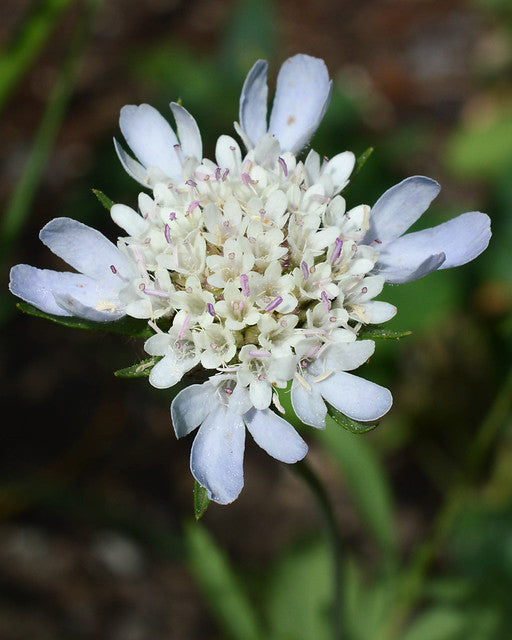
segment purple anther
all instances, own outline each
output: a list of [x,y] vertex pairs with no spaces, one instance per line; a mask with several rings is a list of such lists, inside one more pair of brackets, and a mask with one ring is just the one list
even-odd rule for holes
[[185,183],[186,184],[193,187],[197,187],[197,183],[193,180],[192,179],[188,179]]
[[207,310],[209,314],[213,317],[217,316],[216,315],[216,313],[214,307],[212,303],[207,303]]
[[220,167],[217,167],[215,171],[215,177],[217,181],[220,180],[221,176],[221,171]]
[[280,158],[279,156],[278,161],[281,166],[283,170],[284,176],[287,177],[288,175],[288,171],[287,166],[285,161],[281,156]]
[[329,312],[331,307],[331,304],[327,296],[327,293],[324,291],[321,292],[321,297],[324,307],[327,312]]
[[243,183],[247,186],[251,186],[254,182],[248,173],[242,173],[241,175],[241,179]]
[[266,306],[264,311],[269,312],[273,310],[283,302],[283,298],[280,296],[278,296],[271,302]]
[[374,239],[374,241],[373,242],[377,244],[382,244],[382,241],[378,239]]
[[241,274],[240,279],[242,292],[244,296],[248,298],[250,296],[250,292],[249,281],[247,274]]
[[118,273],[116,267],[114,265],[110,265],[110,269],[113,274],[116,275]]
[[339,259],[342,251],[343,246],[343,242],[340,238],[336,238],[336,245],[332,253],[331,257],[331,261],[334,265]]
[[362,294],[366,294],[368,291],[367,287],[365,285],[363,288],[362,286],[361,292]]
[[309,268],[306,262],[304,261],[302,261],[300,266],[303,274],[304,280],[307,281],[309,277],[310,273]]
[[230,396],[233,392],[233,389],[229,388],[231,387],[226,387],[225,390],[226,395]]
[[253,350],[249,352],[249,356],[257,358],[262,358],[271,357],[271,353],[265,350]]
[[176,214],[175,212],[171,212],[169,216],[169,220],[172,221],[174,221],[176,218]]
[[224,182],[229,174],[229,168],[226,168],[222,176],[222,181]]
[[169,298],[169,294],[163,291],[158,290],[154,289],[149,289],[145,288],[142,290],[144,294],[157,297],[166,299]]
[[187,329],[189,324],[190,324],[191,318],[190,314],[187,313],[184,321],[179,331],[177,338],[179,340],[181,340]]
[[164,229],[164,235],[167,243],[170,244],[171,244],[172,240],[171,235],[170,228],[168,224],[165,224]]
[[187,214],[189,214],[193,212],[198,206],[199,208],[199,201],[194,201],[190,203],[187,208]]

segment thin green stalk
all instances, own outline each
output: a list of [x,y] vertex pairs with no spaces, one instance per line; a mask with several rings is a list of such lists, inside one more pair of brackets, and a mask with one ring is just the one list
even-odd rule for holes
[[83,15],[72,40],[68,54],[61,69],[60,74],[50,95],[34,140],[33,145],[22,175],[14,191],[0,224],[0,254],[5,262],[7,258],[7,252],[20,233],[28,214],[30,206],[44,170],[47,158],[58,134],[63,119],[67,108],[82,57],[90,32],[91,18],[98,3],[89,1],[85,3]]
[[291,467],[306,482],[313,494],[324,519],[325,528],[332,556],[334,575],[334,584],[331,614],[333,635],[332,636],[333,640],[342,640],[343,636],[343,624],[342,617],[343,613],[342,600],[342,590],[341,586],[342,576],[341,553],[341,539],[333,509],[328,495],[322,483],[317,475],[309,465],[302,460]]
[[388,628],[384,630],[380,640],[393,640],[398,637],[410,613],[420,600],[424,583],[431,565],[439,551],[454,520],[466,499],[471,486],[477,475],[483,462],[512,408],[512,368],[508,374],[487,415],[481,424],[466,457],[463,474],[459,475],[450,490],[435,520],[429,539],[420,546],[411,562],[398,597],[398,603]]

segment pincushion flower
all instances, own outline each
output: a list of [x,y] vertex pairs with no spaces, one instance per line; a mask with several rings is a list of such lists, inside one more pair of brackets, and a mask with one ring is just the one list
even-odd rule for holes
[[56,218],[48,223],[40,232],[40,239],[54,253],[80,273],[62,272],[37,268],[23,264],[17,265],[11,269],[9,287],[12,293],[45,312],[59,316],[75,316],[99,322],[105,322],[119,319],[125,315],[124,306],[120,299],[120,290],[137,275],[136,268],[129,258],[98,231],[69,218]]
[[[398,310],[379,296],[386,282],[397,284],[414,280],[436,269],[459,266],[475,258],[487,246],[490,236],[489,217],[474,211],[428,230],[405,234],[439,192],[438,183],[421,175],[409,178],[382,194],[373,208],[363,203],[348,208],[341,192],[348,183],[356,161],[350,150],[322,160],[314,149],[302,161],[297,154],[312,137],[329,102],[332,85],[323,61],[299,54],[284,63],[279,73],[273,106],[267,123],[267,64],[260,59],[249,72],[240,97],[240,124],[234,123],[247,151],[230,135],[221,135],[216,142],[215,159],[202,158],[201,138],[195,120],[181,107],[172,103],[180,143],[168,123],[149,105],[125,107],[121,113],[121,129],[138,162],[116,147],[127,172],[151,190],[139,195],[137,209],[119,203],[111,207],[112,220],[124,231],[115,247],[91,229],[82,240],[70,233],[72,223],[83,232],[84,226],[68,220],[60,237],[66,250],[55,251],[83,273],[47,277],[24,265],[13,268],[12,292],[53,313],[82,313],[93,319],[120,317],[123,313],[147,321],[154,334],[143,345],[150,358],[149,382],[157,388],[170,388],[189,375],[206,382],[183,389],[172,402],[171,413],[176,434],[179,438],[199,427],[191,452],[191,471],[212,500],[225,504],[237,497],[243,485],[243,457],[246,427],[259,445],[277,459],[291,463],[304,457],[307,446],[289,423],[273,411],[283,411],[277,392],[290,389],[293,410],[304,424],[323,429],[330,406],[354,421],[375,422],[389,410],[393,401],[389,390],[352,373],[372,356],[376,345],[362,335],[363,326],[387,322]],[[82,287],[70,302],[74,280]]]

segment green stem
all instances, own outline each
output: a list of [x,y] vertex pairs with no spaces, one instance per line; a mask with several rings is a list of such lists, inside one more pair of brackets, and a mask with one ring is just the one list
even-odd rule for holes
[[342,576],[341,551],[341,539],[333,509],[328,495],[324,486],[318,476],[311,467],[303,461],[301,461],[291,466],[309,487],[313,494],[323,517],[327,536],[332,555],[334,576],[334,584],[331,614],[332,620],[333,640],[342,640],[343,634],[342,613],[343,615],[341,582]]
[[392,640],[400,635],[400,631],[405,624],[410,613],[420,600],[424,583],[431,565],[439,551],[454,520],[467,497],[469,489],[476,478],[483,462],[512,408],[512,368],[508,374],[487,415],[481,424],[466,457],[463,474],[457,477],[436,517],[429,539],[418,548],[403,582],[398,599],[398,603],[389,626],[381,636],[381,640]]

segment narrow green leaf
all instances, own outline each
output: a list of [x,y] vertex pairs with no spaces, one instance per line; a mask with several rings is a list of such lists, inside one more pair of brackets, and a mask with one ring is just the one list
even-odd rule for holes
[[130,378],[149,377],[152,367],[162,358],[158,356],[159,357],[153,357],[142,361],[134,365],[115,371],[114,374],[117,377],[126,378]]
[[373,430],[377,427],[379,423],[361,423],[350,418],[343,414],[325,400],[328,414],[337,424],[353,434],[363,434]]
[[191,569],[197,581],[203,592],[212,614],[216,618],[222,633],[222,637],[228,637],[237,640],[260,640],[268,636],[261,632],[257,616],[250,601],[245,592],[244,583],[235,572],[225,553],[217,544],[200,522],[185,524],[184,529],[184,535]]
[[194,488],[193,492],[194,504],[194,512],[196,521],[198,521],[204,514],[210,503],[207,493],[206,489],[199,484],[195,479],[194,482]]
[[384,328],[372,326],[362,327],[358,333],[358,337],[368,339],[400,339],[412,335],[412,331],[408,330],[395,330]]
[[111,322],[96,322],[81,318],[70,316],[58,316],[50,314],[40,310],[25,302],[20,302],[16,304],[18,309],[26,314],[49,320],[67,327],[106,332],[133,336],[131,337],[148,338],[154,334],[145,321],[136,319],[126,316],[119,320]]
[[109,211],[115,203],[109,198],[101,191],[96,189],[92,189],[92,191],[98,199],[103,206]]
[[369,147],[356,159],[356,163],[355,168],[354,175],[357,175],[362,169],[374,151],[374,147]]

